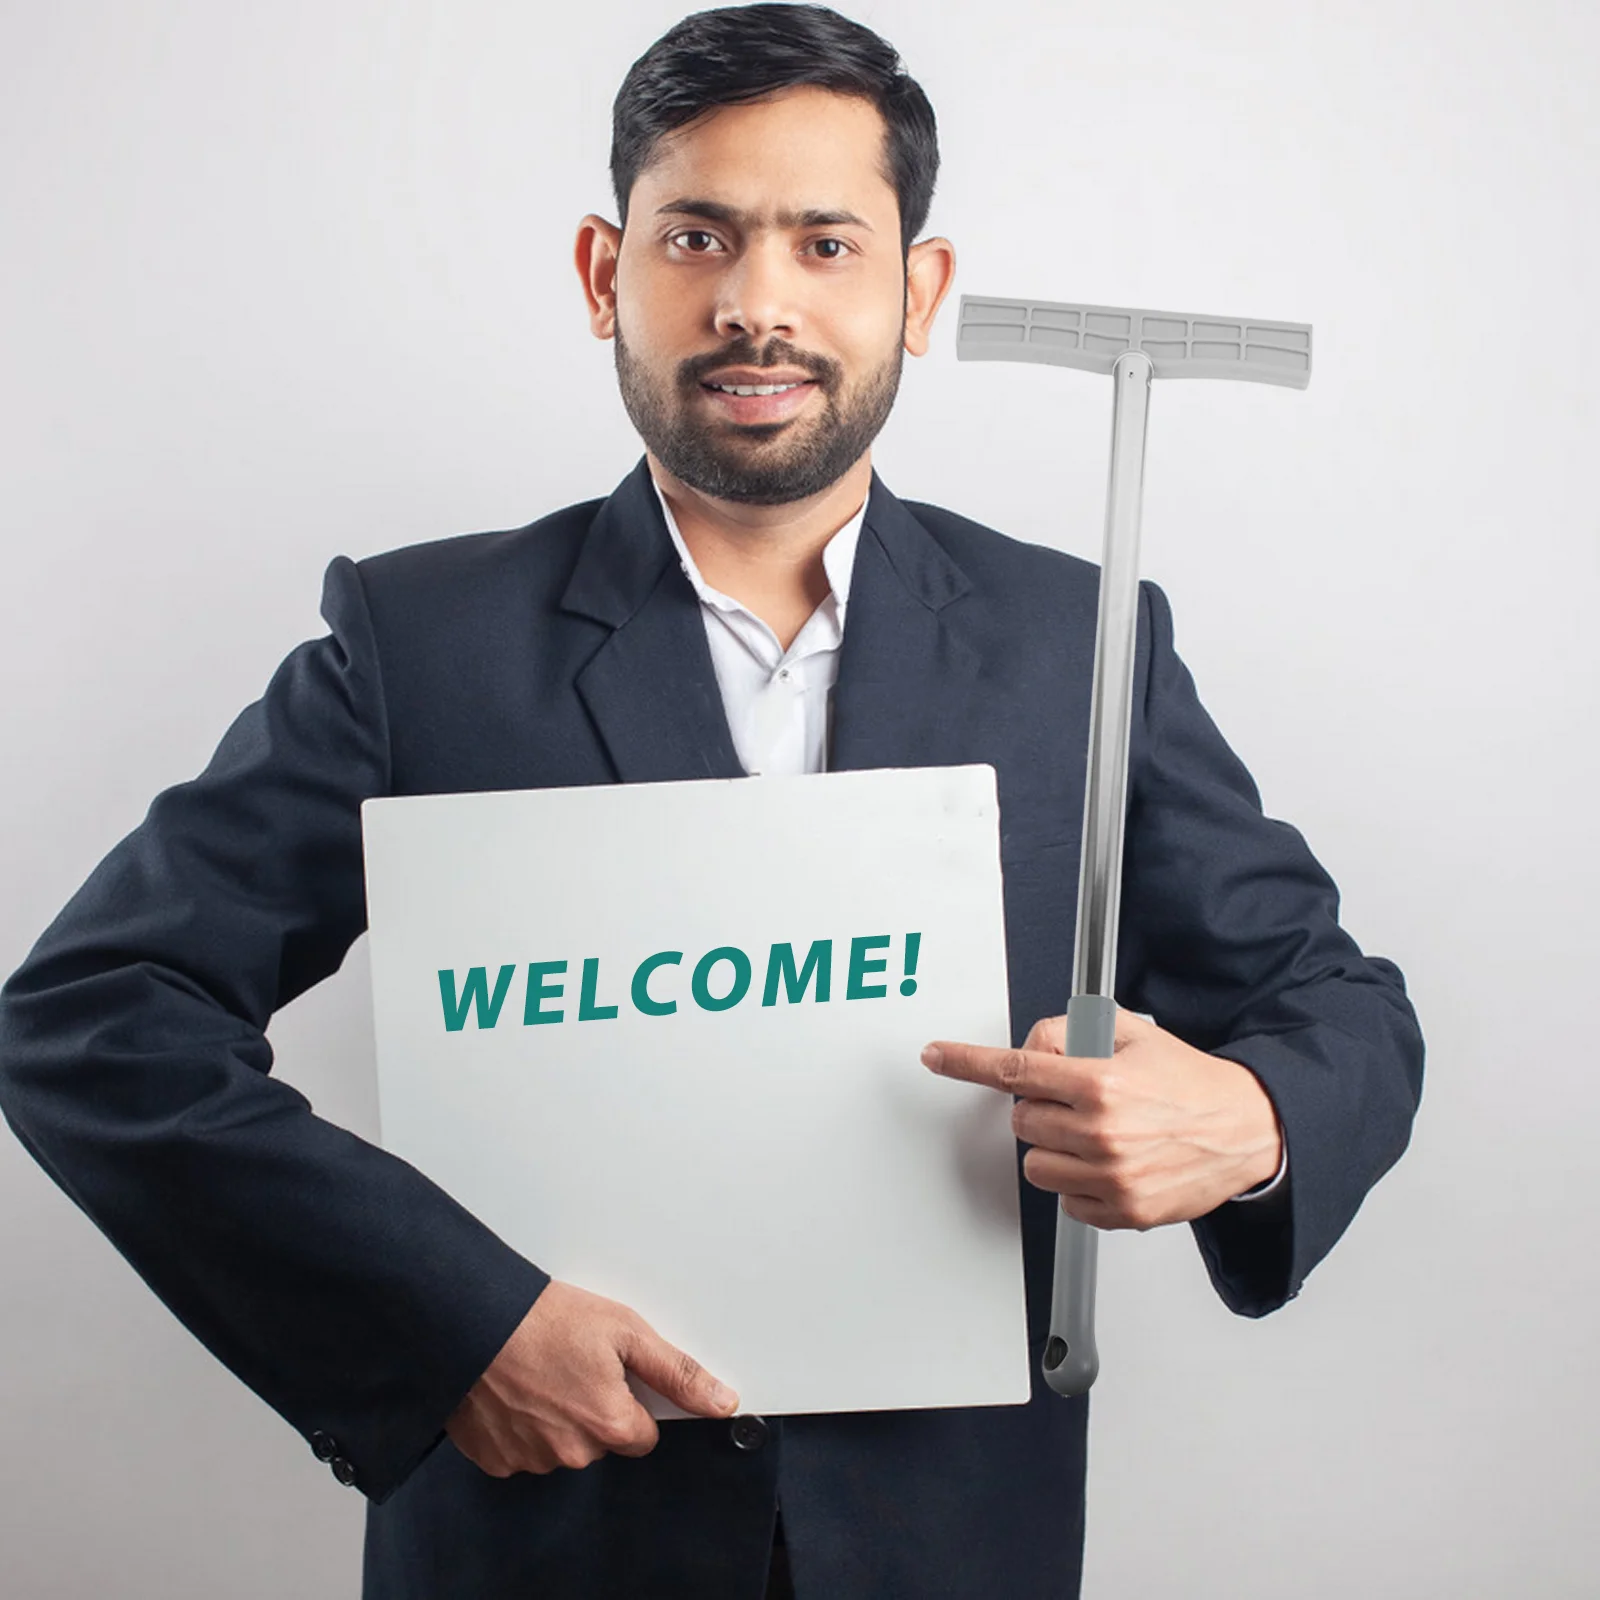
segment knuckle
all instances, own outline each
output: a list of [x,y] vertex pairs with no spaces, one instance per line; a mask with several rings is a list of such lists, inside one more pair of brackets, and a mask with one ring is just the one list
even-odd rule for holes
[[1103,1116],[1111,1109],[1111,1099],[1108,1094],[1106,1075],[1096,1074],[1088,1079],[1076,1092],[1075,1103],[1081,1111],[1097,1116]]
[[653,1419],[645,1413],[629,1423],[618,1442],[613,1448],[620,1454],[637,1457],[649,1454],[659,1441],[659,1431]]
[[1061,1019],[1043,1018],[1034,1023],[1023,1045],[1024,1050],[1050,1051],[1055,1049],[1056,1023]]
[[1134,1176],[1124,1172],[1116,1174],[1111,1181],[1108,1198],[1117,1217],[1119,1227],[1144,1232],[1156,1226],[1160,1220],[1154,1200],[1143,1192]]
[[553,1446],[553,1452],[558,1466],[580,1471],[606,1452],[595,1441],[569,1433]]
[[564,1447],[558,1454],[559,1465],[570,1470],[581,1470],[587,1467],[603,1453],[586,1447]]
[[1114,1162],[1120,1159],[1125,1152],[1124,1140],[1109,1126],[1104,1124],[1096,1124],[1089,1129],[1085,1136],[1091,1154],[1097,1159],[1104,1162]]
[[1116,1168],[1108,1172],[1106,1179],[1107,1198],[1113,1203],[1123,1215],[1128,1215],[1139,1199],[1130,1174],[1124,1169]]
[[596,1437],[610,1450],[624,1450],[636,1440],[638,1434],[637,1421],[633,1408],[625,1409],[619,1406],[609,1410],[596,1424]]
[[1021,1050],[1012,1049],[1003,1052],[997,1062],[997,1074],[1002,1085],[1008,1089],[1019,1089],[1026,1079],[1027,1073],[1027,1064],[1025,1055]]

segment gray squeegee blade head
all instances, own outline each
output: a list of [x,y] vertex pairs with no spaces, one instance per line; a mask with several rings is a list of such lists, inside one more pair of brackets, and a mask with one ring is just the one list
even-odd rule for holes
[[1254,381],[1303,389],[1309,385],[1311,366],[1311,325],[1081,304],[963,296],[960,301],[957,340],[957,358],[1055,364],[1108,375],[1117,357],[1130,350],[1140,351],[1152,361],[1152,377]]

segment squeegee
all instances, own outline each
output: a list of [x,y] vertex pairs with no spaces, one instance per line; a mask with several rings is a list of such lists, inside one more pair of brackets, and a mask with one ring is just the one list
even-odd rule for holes
[[[1311,326],[1224,316],[1198,316],[1109,306],[965,296],[959,303],[957,358],[1061,365],[1113,378],[1110,466],[1098,606],[1072,984],[1067,1014],[1066,1055],[1084,1058],[1112,1058],[1116,1007],[1114,996],[1138,591],[1138,557],[1149,394],[1152,378],[1244,380],[1305,389],[1311,376]],[[1086,1393],[1099,1371],[1094,1329],[1098,1231],[1058,1208],[1050,1328],[1042,1362],[1044,1381],[1059,1395]]]

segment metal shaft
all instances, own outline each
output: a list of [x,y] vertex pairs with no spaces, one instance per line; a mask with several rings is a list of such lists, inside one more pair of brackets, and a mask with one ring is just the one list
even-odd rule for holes
[[[1145,447],[1152,363],[1144,353],[1129,350],[1114,361],[1111,456],[1094,662],[1072,990],[1068,1011],[1067,1054],[1109,1059],[1113,1053],[1114,997],[1138,595],[1138,563]],[[1094,1326],[1098,1233],[1058,1208],[1050,1334],[1043,1360],[1043,1378],[1058,1395],[1086,1393],[1098,1371]]]
[[1098,605],[1072,993],[1113,996],[1120,901],[1137,606],[1144,459],[1152,365],[1142,353],[1131,352],[1119,357],[1113,368],[1114,402],[1105,534]]

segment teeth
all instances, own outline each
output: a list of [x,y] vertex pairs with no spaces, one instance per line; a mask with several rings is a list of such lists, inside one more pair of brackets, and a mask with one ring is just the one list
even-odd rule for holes
[[741,396],[769,395],[782,392],[802,385],[795,383],[768,385],[734,385],[717,383],[712,386],[722,391]]

